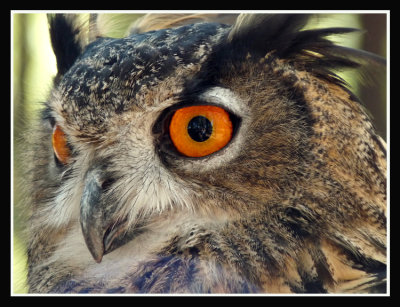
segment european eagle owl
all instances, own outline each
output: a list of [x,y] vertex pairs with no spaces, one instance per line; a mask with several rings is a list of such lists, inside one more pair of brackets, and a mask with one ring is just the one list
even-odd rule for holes
[[304,29],[311,16],[306,14],[174,15],[146,15],[134,23],[125,38],[104,37],[94,22],[85,28],[73,14],[55,14],[49,18],[50,35],[58,70],[53,87],[35,125],[26,136],[25,146],[30,152],[23,158],[29,211],[28,233],[29,291],[35,293],[343,293],[386,292],[386,145],[376,132],[363,106],[333,70],[383,62],[372,54],[336,45],[327,36],[354,31],[348,28]]

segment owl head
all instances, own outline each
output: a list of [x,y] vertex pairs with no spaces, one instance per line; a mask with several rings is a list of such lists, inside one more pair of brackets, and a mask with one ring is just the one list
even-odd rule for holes
[[382,247],[385,241],[386,209],[385,149],[363,108],[333,69],[359,67],[360,63],[381,61],[375,56],[333,44],[326,36],[354,31],[346,28],[302,30],[311,16],[304,14],[244,14],[237,17],[225,16],[224,22],[183,22],[181,17],[160,28],[143,18],[133,26],[129,35],[123,38],[101,37],[91,28],[95,35],[84,38],[82,29],[71,16],[55,15],[50,20],[51,41],[57,60],[58,74],[31,141],[31,158],[27,172],[31,209],[30,278],[33,289],[42,291],[66,289],[66,280],[96,280],[96,285],[122,279],[130,272],[131,276],[140,276],[138,267],[161,255],[190,255],[220,268],[201,271],[206,275],[234,276],[235,283],[243,277],[257,291],[272,291],[275,280],[286,280],[285,289],[304,289],[302,273],[314,266],[314,273],[321,278],[321,289],[333,289],[340,278],[328,269],[339,264],[326,261],[327,255],[345,254],[352,267],[381,270],[386,260]]

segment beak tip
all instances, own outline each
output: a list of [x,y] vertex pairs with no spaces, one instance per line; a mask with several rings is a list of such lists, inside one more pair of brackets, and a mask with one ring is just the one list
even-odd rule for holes
[[102,260],[104,253],[104,248],[97,248],[100,247],[99,245],[95,246],[88,244],[89,250],[93,258],[96,262],[96,263],[100,263]]
[[97,262],[95,263],[101,263],[102,259],[102,254],[100,257],[99,255],[96,259],[94,256],[94,260]]
[[94,260],[98,263],[100,263],[104,254],[104,245],[101,239],[99,238],[103,237],[99,233],[90,231],[84,227],[82,227],[83,234],[86,245],[88,249]]

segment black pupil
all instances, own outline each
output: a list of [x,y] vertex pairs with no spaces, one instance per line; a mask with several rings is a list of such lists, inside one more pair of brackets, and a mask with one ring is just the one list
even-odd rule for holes
[[212,123],[206,117],[202,116],[197,116],[190,120],[190,121],[187,128],[189,134],[192,139],[198,142],[202,142],[205,141],[211,136],[213,127],[212,128]]

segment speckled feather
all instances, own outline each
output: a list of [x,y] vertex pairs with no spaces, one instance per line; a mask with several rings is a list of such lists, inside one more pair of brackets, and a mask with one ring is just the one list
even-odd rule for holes
[[[32,214],[29,225],[29,283],[31,292],[72,293],[345,293],[386,292],[386,149],[362,106],[344,83],[329,70],[334,66],[357,67],[356,51],[349,53],[325,39],[326,35],[350,30],[300,31],[309,18],[305,15],[241,15],[233,26],[206,22],[174,27],[142,33],[147,28],[139,22],[132,35],[122,39],[100,38],[89,44],[57,79],[33,136],[27,138],[32,150],[27,160],[27,186]],[[164,121],[173,110],[181,106],[199,102],[222,105],[240,119],[235,136],[225,148],[207,157],[196,159],[183,158],[173,149],[166,133]],[[82,234],[83,220],[98,222],[83,217],[83,198],[94,169],[99,171],[98,185],[102,190],[97,202],[102,214],[99,219],[113,221],[112,231],[124,224],[123,233],[97,263],[93,260]],[[71,164],[61,167],[55,163],[50,138],[54,121],[63,127],[73,152]],[[359,61],[366,62],[369,56],[361,52]],[[57,23],[53,19],[51,33],[57,33]]]

